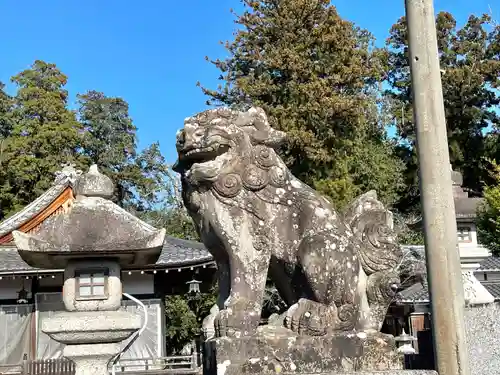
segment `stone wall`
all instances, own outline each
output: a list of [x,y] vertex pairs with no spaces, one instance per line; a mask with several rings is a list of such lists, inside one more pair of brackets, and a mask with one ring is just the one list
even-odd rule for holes
[[469,358],[471,374],[492,375],[500,374],[500,307],[497,303],[479,307],[467,307],[464,314],[467,342],[468,342]]

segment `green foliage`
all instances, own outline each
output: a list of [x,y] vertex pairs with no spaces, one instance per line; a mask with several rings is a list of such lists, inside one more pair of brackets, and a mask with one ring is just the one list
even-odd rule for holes
[[[7,153],[6,155],[7,142],[7,138],[11,133],[13,124],[11,119],[12,113],[13,102],[12,98],[3,91],[5,85],[0,82],[0,186],[4,186],[7,182],[7,174],[5,168]],[[9,208],[12,198],[12,194],[4,189],[0,189],[0,218],[4,216],[4,214]]]
[[403,213],[395,211],[393,213],[393,220],[394,230],[397,236],[397,241],[402,245],[424,245],[424,237],[422,227],[422,217],[413,213]]
[[424,245],[424,234],[421,228],[416,228],[405,225],[399,228],[397,232],[397,238],[398,242],[402,245]]
[[484,192],[484,202],[479,209],[476,221],[478,230],[479,241],[483,244],[495,255],[500,255],[500,166],[494,161],[490,161],[491,167],[490,173],[494,183],[485,187]]
[[62,162],[72,162],[80,166],[83,160],[79,152],[81,141],[81,124],[77,121],[74,113],[67,109],[67,92],[64,88],[67,77],[58,70],[54,64],[50,64],[36,60],[32,67],[11,78],[18,87],[17,95],[13,99],[14,105],[9,116],[11,129],[6,136],[2,158],[3,176],[0,188],[0,199],[2,203],[2,216],[16,211],[39,196],[52,184],[55,171],[59,169]]
[[8,94],[4,92],[5,85],[0,81],[0,140],[5,138],[10,134],[13,125],[11,116],[12,114],[13,100]]
[[245,11],[237,17],[236,24],[240,26],[233,41],[225,43],[230,58],[211,61],[221,72],[222,85],[216,90],[202,89],[210,98],[208,103],[243,108],[253,105],[262,107],[268,114],[273,126],[288,133],[289,141],[282,151],[285,162],[296,176],[327,194],[340,207],[360,192],[374,187],[389,204],[397,198],[401,183],[402,165],[394,155],[393,146],[387,139],[379,111],[379,97],[378,84],[383,78],[385,54],[373,46],[373,38],[368,32],[341,18],[328,0],[292,0],[286,1],[266,0],[256,1],[244,0]]
[[98,164],[102,171],[114,180],[117,186],[115,201],[124,208],[137,212],[143,212],[157,206],[170,193],[168,189],[168,168],[156,142],[140,152],[137,151],[137,129],[128,115],[128,105],[123,99],[108,97],[102,93],[91,91],[78,96],[78,113],[68,110],[68,93],[65,89],[67,78],[55,65],[37,60],[32,67],[11,78],[18,88],[16,95],[12,99],[4,93],[2,83],[0,88],[0,220],[19,210],[45,192],[53,184],[54,172],[60,169],[62,163],[74,163],[76,167],[85,170],[93,163]]
[[424,236],[422,231],[420,230],[409,230],[403,232],[399,234],[398,239],[399,243],[403,245],[424,245]]
[[[491,127],[497,127],[500,123],[500,116],[496,110],[500,101],[498,89],[500,82],[500,26],[491,22],[490,16],[486,15],[479,17],[471,15],[463,27],[458,27],[452,13],[440,12],[436,18],[436,22],[441,68],[443,69],[442,80],[450,156],[453,167],[463,173],[465,186],[476,191],[481,191],[481,181],[490,177],[484,175],[479,167],[482,158],[489,155],[486,145],[488,135],[483,134]],[[399,154],[405,162],[407,168],[405,173],[407,189],[404,199],[398,204],[401,210],[414,210],[418,201],[418,182],[415,149],[415,134],[412,109],[410,72],[408,62],[406,19],[402,17],[391,29],[387,44],[389,48],[387,79],[391,89],[387,92],[387,109],[396,123],[398,134],[404,142],[399,149]]]
[[192,220],[184,206],[182,199],[180,187],[180,182],[178,177],[172,175],[168,169],[166,181],[166,187],[162,205],[151,210],[140,213],[140,217],[147,222],[156,227],[165,228],[167,235],[188,240],[199,241],[199,236]]
[[167,354],[173,354],[178,353],[184,346],[192,341],[196,337],[201,334],[201,325],[204,318],[209,315],[210,310],[216,302],[216,290],[214,286],[208,293],[201,293],[193,295],[167,295],[165,298],[166,329],[167,345]]
[[152,225],[166,229],[167,235],[188,240],[199,241],[199,237],[191,218],[187,213],[184,207],[167,207],[162,209],[158,209],[151,211],[144,212],[141,218]]
[[79,113],[80,121],[84,127],[82,153],[92,163],[98,164],[104,173],[113,179],[117,186],[115,199],[122,207],[142,211],[150,209],[162,201],[168,170],[166,163],[159,149],[159,143],[154,143],[138,154],[137,149],[137,130],[128,113],[128,104],[121,98],[106,97],[102,92],[90,91],[85,94],[78,95]]
[[185,297],[180,295],[167,295],[165,298],[165,305],[166,323],[167,353],[172,354],[178,352],[198,334],[199,334],[200,327],[198,326],[196,317],[191,310]]

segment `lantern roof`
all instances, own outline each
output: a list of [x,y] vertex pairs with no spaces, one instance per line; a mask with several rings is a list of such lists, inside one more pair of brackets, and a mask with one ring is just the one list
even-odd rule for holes
[[153,264],[158,260],[164,243],[165,235],[165,229],[156,229],[128,212],[109,200],[113,194],[114,186],[111,180],[99,172],[95,165],[90,168],[88,173],[80,175],[75,184],[75,200],[70,211],[50,218],[44,221],[36,233],[25,233],[13,230],[12,234],[20,256],[29,266],[47,269],[64,268],[70,260],[81,258],[116,258],[122,267],[137,267]]

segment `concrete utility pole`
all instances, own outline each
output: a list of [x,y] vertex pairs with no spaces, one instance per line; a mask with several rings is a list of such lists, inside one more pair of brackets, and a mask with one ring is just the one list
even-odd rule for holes
[[416,124],[417,144],[420,174],[420,188],[423,211],[424,234],[432,313],[432,324],[437,368],[439,375],[469,375],[469,367],[463,319],[463,313],[465,304],[459,253],[457,246],[457,233],[447,136],[438,52],[433,0],[405,0],[407,21],[409,36],[410,61],[412,81],[414,120]]

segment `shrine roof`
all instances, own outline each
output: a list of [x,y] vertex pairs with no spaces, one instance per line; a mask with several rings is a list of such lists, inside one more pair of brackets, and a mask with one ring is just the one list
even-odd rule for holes
[[498,283],[490,283],[482,282],[483,285],[487,290],[495,299],[496,301],[500,300],[500,284]]
[[[145,269],[157,269],[182,268],[214,263],[212,257],[201,243],[193,241],[189,241],[171,237],[166,237],[162,251],[158,261],[154,264],[146,266]],[[63,270],[57,269],[49,270],[45,269],[41,270],[31,267],[22,260],[18,253],[17,249],[14,244],[0,245],[0,274],[29,273],[45,273],[62,272]]]
[[[500,299],[500,283],[496,282],[480,281],[474,276],[477,271],[489,272],[487,271],[500,271],[500,258],[491,256],[482,261],[480,268],[474,271],[470,270],[462,270],[462,279],[464,287],[464,296],[468,304],[481,304],[490,303],[496,300]],[[423,274],[422,281],[408,287],[398,293],[395,299],[397,303],[406,304],[425,304],[430,302],[429,287],[426,275]],[[423,246],[404,246],[405,254],[412,256],[411,262],[425,264],[425,252]],[[426,273],[425,267],[419,268]]]
[[81,172],[75,169],[71,166],[66,166],[60,171],[56,172],[56,177],[52,186],[44,193],[20,211],[1,222],[0,223],[0,238],[19,228],[30,221],[39,214],[45,210],[59,197],[60,197],[67,188],[72,186]]
[[500,271],[500,257],[498,256],[492,256],[485,258],[480,264],[480,268],[479,266],[478,271]]
[[[491,303],[499,299],[500,293],[500,285],[498,284],[481,282],[477,280],[472,271],[462,271],[462,277],[464,289],[464,296],[467,303],[475,305]],[[415,284],[404,290],[398,293],[397,302],[405,304],[425,304],[430,302],[430,296],[427,282]]]
[[403,303],[409,303],[407,302],[416,303],[429,303],[429,297],[428,286],[426,282],[423,283],[417,283],[398,293],[398,300]]
[[[59,212],[62,205],[73,197],[72,191],[76,181],[82,173],[71,165],[67,165],[57,172],[53,184],[48,190],[22,210],[0,223],[0,274],[16,273],[59,272],[63,270],[41,270],[31,267],[22,260],[12,240],[12,231],[19,230],[23,232],[34,230],[47,218]],[[158,260],[155,264],[147,265],[144,269],[164,268],[181,268],[213,263],[213,259],[202,243],[184,240],[167,236]]]

